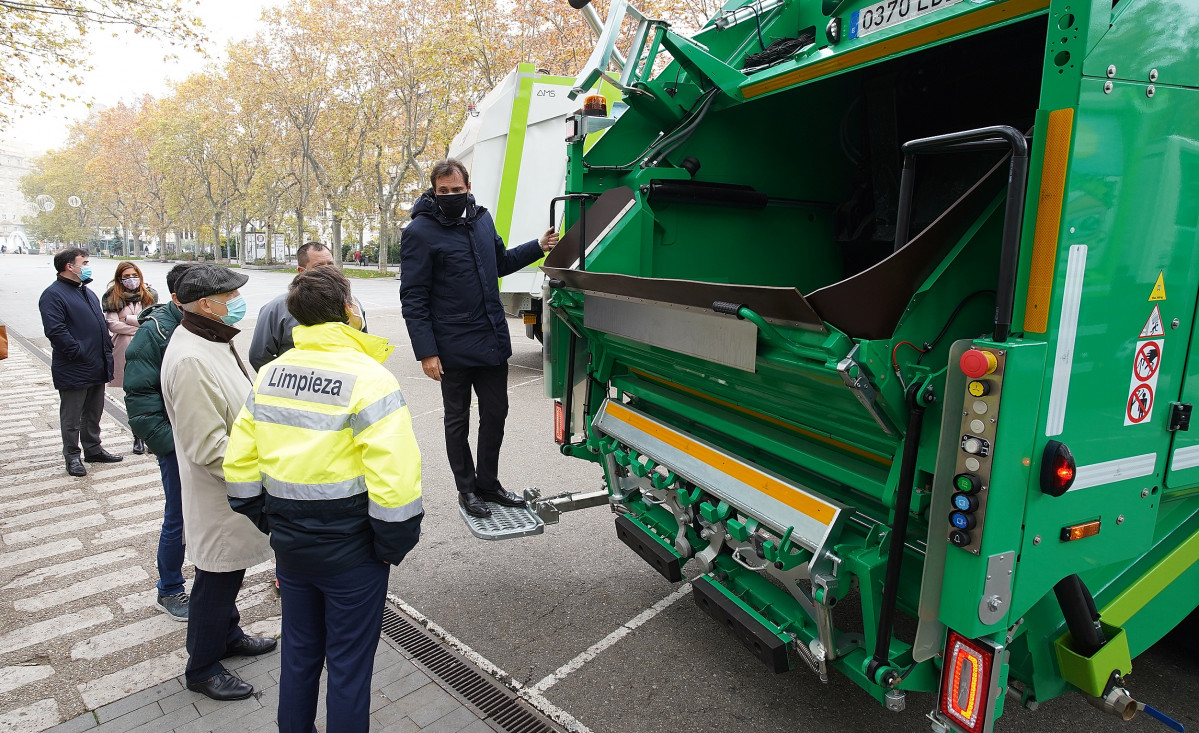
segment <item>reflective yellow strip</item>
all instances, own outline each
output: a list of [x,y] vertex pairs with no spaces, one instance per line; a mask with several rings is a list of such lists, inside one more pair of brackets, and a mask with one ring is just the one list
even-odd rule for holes
[[711,449],[672,430],[663,427],[629,410],[619,403],[609,402],[606,408],[607,415],[649,435],[678,450],[802,513],[827,526],[834,520],[836,511],[834,507],[810,497],[754,468],[728,458]]
[[1059,241],[1060,225],[1072,132],[1074,109],[1068,108],[1051,111],[1048,122],[1033,246],[1025,311],[1024,328],[1026,332],[1043,333],[1047,332],[1054,271]]
[[1199,560],[1199,532],[1196,532],[1160,560],[1147,572],[1126,588],[1101,611],[1101,616],[1104,621],[1114,626],[1122,627],[1155,598]]
[[893,460],[873,453],[822,434],[793,425],[784,421],[721,399],[694,389],[663,379],[649,373],[631,367],[631,372],[641,377],[736,411],[836,448],[887,467],[892,466]]
[[1002,22],[1032,12],[1045,9],[1049,5],[1048,0],[1006,0],[914,31],[844,53],[793,71],[743,87],[742,94],[747,99],[769,93],[888,56],[910,50],[914,47],[936,42],[956,35],[968,33],[988,25]]

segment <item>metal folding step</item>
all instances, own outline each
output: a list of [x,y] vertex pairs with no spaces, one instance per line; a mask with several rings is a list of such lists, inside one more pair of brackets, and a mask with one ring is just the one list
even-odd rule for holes
[[488,507],[492,513],[490,517],[477,517],[469,515],[460,505],[459,509],[461,517],[475,537],[485,540],[500,540],[542,534],[546,523],[529,507],[508,507],[489,502]]

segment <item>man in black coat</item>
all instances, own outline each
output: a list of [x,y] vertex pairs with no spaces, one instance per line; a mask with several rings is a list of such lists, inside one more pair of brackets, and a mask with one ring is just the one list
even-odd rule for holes
[[103,409],[105,384],[113,379],[113,346],[99,299],[86,285],[92,281],[88,251],[71,247],[56,254],[53,260],[58,279],[41,294],[39,305],[45,335],[53,346],[52,370],[53,384],[60,394],[60,423],[67,473],[73,476],[85,476],[87,471],[80,460],[80,441],[82,437],[83,461],[110,463],[120,462],[122,457],[110,454],[101,446],[100,425]]
[[[512,352],[506,317],[499,299],[498,279],[537,261],[557,243],[558,235],[551,229],[538,238],[508,250],[497,233],[490,212],[476,204],[470,193],[469,173],[459,160],[449,159],[436,162],[430,173],[431,186],[412,207],[411,222],[402,234],[400,292],[403,312],[415,355],[427,376],[441,383],[447,452],[462,507],[473,516],[491,516],[486,500],[506,506],[523,506],[523,499],[503,489],[498,477],[498,462],[508,408],[507,387],[507,361]],[[480,419],[476,468],[468,443],[472,387],[478,399]]]

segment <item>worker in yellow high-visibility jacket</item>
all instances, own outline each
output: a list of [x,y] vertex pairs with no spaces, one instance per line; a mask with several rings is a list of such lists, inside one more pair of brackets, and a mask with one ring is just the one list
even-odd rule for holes
[[330,731],[368,731],[372,664],[379,639],[390,565],[399,563],[418,541],[422,517],[420,453],[412,430],[411,417],[395,378],[382,364],[394,348],[384,339],[355,329],[361,322],[346,278],[334,267],[320,267],[300,273],[291,284],[286,305],[300,325],[292,331],[296,347],[265,365],[233,426],[223,464],[229,503],[271,535],[283,605],[279,722],[281,732],[309,733],[314,727],[322,665],[328,666],[327,717]]

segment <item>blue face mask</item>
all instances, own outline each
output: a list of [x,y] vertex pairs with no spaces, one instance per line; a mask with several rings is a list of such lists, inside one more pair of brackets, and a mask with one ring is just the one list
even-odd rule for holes
[[79,278],[83,281],[91,280],[93,272],[91,265],[86,266],[82,266],[78,274]]
[[240,295],[224,303],[228,312],[220,317],[223,322],[228,325],[232,325],[243,319],[246,313],[247,309],[246,303],[243,297]]

